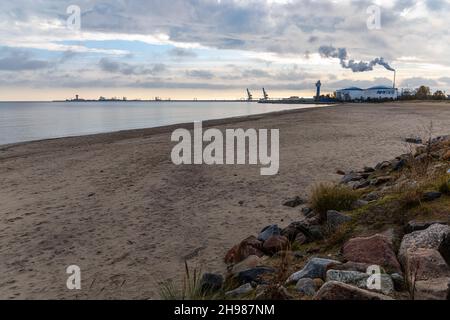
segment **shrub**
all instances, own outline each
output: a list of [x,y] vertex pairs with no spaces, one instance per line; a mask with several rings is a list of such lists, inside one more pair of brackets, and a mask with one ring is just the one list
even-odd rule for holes
[[331,210],[335,210],[339,211],[344,210],[351,210],[354,203],[359,197],[359,193],[345,186],[338,185],[326,183],[320,183],[313,187],[312,193],[310,199],[311,207],[318,213],[321,220],[326,222],[326,217],[327,211]]

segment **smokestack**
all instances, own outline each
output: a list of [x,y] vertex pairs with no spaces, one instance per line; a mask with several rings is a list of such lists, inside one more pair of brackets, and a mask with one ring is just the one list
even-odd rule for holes
[[394,76],[393,89],[397,88],[396,87],[396,72],[394,69]]

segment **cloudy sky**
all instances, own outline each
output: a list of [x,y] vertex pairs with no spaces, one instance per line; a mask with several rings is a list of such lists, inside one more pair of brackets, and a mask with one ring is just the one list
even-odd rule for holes
[[[272,97],[297,95],[310,96],[314,90],[314,83],[320,79],[327,92],[350,85],[365,87],[377,84],[392,84],[393,72],[376,65],[371,72],[357,72],[341,67],[339,59],[319,54],[319,47],[330,46],[347,49],[346,61],[369,61],[381,57],[397,70],[398,86],[403,87],[415,87],[423,83],[435,89],[450,90],[450,0],[374,0],[370,1],[284,0],[118,0],[111,1],[79,0],[1,0],[0,8],[0,100],[48,100],[72,97],[77,93],[86,98],[97,98],[101,95],[134,98],[151,99],[157,96],[164,98],[243,98],[247,87],[254,91],[256,98],[261,95],[260,88],[264,86]],[[380,14],[380,28],[374,28],[374,6],[378,6]],[[80,21],[73,11],[67,9],[72,5],[80,7]]]

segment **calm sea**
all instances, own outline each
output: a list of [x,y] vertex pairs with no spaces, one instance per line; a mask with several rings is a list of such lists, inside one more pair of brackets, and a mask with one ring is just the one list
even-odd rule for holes
[[147,128],[173,124],[258,114],[282,110],[317,107],[313,105],[288,105],[264,104],[241,102],[96,102],[77,103],[41,102],[36,103],[10,102],[0,102],[0,145],[12,143],[36,140],[110,132],[131,129]]

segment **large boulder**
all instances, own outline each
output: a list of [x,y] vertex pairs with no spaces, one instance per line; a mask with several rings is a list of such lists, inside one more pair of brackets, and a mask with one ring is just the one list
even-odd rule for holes
[[427,249],[434,249],[438,250],[446,238],[446,237],[450,235],[450,227],[446,225],[439,224],[435,224],[424,230],[413,232],[404,236],[400,246],[399,253],[399,258],[403,265],[406,261],[406,255],[409,250],[415,251],[420,248]]
[[254,236],[251,236],[229,250],[224,259],[225,263],[230,264],[238,263],[244,260],[251,255],[255,255],[259,257],[265,256],[262,250],[263,243],[255,238]]
[[313,279],[318,278],[325,279],[328,266],[332,264],[338,264],[341,262],[334,260],[318,258],[311,258],[308,262],[303,269],[293,274],[288,278],[287,284],[296,283],[301,279],[305,278],[309,278]]
[[285,237],[280,235],[274,235],[267,239],[264,243],[263,248],[265,252],[271,255],[272,255],[280,251],[286,250],[289,246],[289,242],[288,238]]
[[438,251],[434,249],[424,249],[420,248],[416,250],[409,250],[406,255],[405,264],[405,272],[408,280],[411,285],[415,281],[430,280],[430,279],[450,277],[450,269],[446,262]]
[[450,278],[438,278],[424,281],[419,281],[415,282],[414,287],[415,288],[414,293],[414,300],[450,300]]
[[352,218],[344,214],[334,210],[329,210],[327,213],[327,224],[330,230],[332,231],[336,231],[340,226],[349,222],[352,221]]
[[335,281],[331,281],[324,284],[314,297],[315,300],[393,300],[391,297],[377,293],[372,292],[350,285],[340,282]]
[[278,225],[270,225],[263,229],[257,238],[258,240],[263,242],[270,238],[270,237],[278,235],[281,235],[281,228],[278,227]]
[[364,238],[363,237],[350,239],[343,247],[343,252],[344,258],[348,261],[371,264],[380,266],[384,268],[388,271],[398,272],[401,273],[401,267],[398,261],[391,242],[387,236],[381,234],[377,234],[373,236]]

